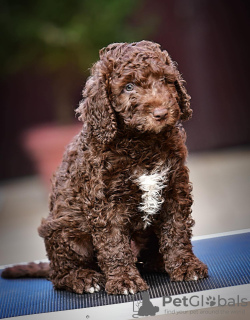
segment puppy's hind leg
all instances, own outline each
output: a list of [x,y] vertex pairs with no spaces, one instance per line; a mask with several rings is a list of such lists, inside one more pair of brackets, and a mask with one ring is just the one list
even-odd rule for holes
[[56,230],[51,234],[49,238],[45,238],[45,242],[46,248],[50,262],[51,273],[50,274],[50,278],[55,288],[69,291],[81,294],[85,292],[93,293],[93,292],[98,291],[105,286],[105,282],[103,274],[101,274],[95,259],[92,243],[92,239],[90,235],[85,234],[73,236],[73,235],[70,236],[63,231]]

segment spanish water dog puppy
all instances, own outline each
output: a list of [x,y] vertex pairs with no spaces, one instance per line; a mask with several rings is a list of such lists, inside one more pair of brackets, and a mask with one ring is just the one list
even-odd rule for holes
[[163,272],[167,272],[173,281],[196,280],[207,276],[207,268],[193,253],[190,239],[194,222],[191,216],[192,199],[189,178],[189,171],[186,165],[187,149],[185,145],[186,135],[181,123],[191,117],[190,98],[186,91],[182,77],[167,52],[154,42],[143,41],[135,43],[113,43],[100,51],[100,60],[95,63],[83,92],[83,98],[77,110],[80,119],[83,123],[83,128],[66,149],[62,162],[53,178],[50,199],[50,215],[43,220],[39,229],[39,235],[44,238],[49,264],[31,264],[8,269],[3,272],[3,277],[31,276],[48,276],[56,289],[63,289],[79,293],[99,291],[103,286],[108,294],[131,294],[148,289],[148,285],[141,277],[137,267],[137,261],[144,269]]

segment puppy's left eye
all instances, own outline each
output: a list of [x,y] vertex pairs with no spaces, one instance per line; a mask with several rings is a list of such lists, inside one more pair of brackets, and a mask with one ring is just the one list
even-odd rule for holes
[[125,86],[125,90],[128,91],[133,91],[134,87],[134,84],[130,83],[129,83]]

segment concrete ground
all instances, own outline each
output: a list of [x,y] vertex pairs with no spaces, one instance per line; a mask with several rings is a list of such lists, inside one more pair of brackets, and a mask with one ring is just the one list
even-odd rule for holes
[[[196,153],[190,154],[188,161],[188,165],[190,169],[190,179],[193,183],[193,193],[194,197],[193,216],[196,220],[196,224],[193,230],[194,236],[204,235],[250,228],[250,214],[249,210],[250,186],[250,148],[245,149],[236,149],[205,153]],[[48,212],[47,205],[48,191],[38,176],[34,176],[5,182],[0,185],[0,265],[44,259],[46,256],[42,239],[38,236],[37,231],[41,218],[47,216]]]

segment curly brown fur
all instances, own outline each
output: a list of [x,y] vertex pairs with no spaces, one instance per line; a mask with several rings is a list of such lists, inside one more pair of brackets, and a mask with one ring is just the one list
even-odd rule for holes
[[191,241],[191,228],[194,222],[191,216],[192,201],[188,170],[185,164],[187,153],[185,142],[186,136],[180,122],[191,118],[190,97],[186,91],[183,80],[167,51],[162,51],[158,44],[146,41],[135,43],[114,43],[100,51],[100,59],[93,67],[89,78],[83,91],[83,100],[77,110],[79,117],[83,122],[83,128],[67,148],[62,162],[53,179],[50,200],[50,213],[47,219],[43,219],[38,232],[44,239],[50,265],[50,278],[56,288],[69,290],[78,293],[98,291],[103,285],[109,294],[126,294],[145,290],[149,287],[141,277],[135,263],[141,261],[146,270],[166,271],[174,281],[196,280],[207,276],[207,267],[193,255]]
[[42,263],[44,262],[37,263],[31,262],[31,263],[24,265],[18,265],[4,269],[1,275],[4,278],[15,278],[32,277],[41,278],[48,277],[50,269],[49,264],[50,263]]

